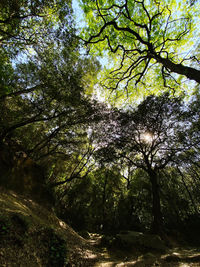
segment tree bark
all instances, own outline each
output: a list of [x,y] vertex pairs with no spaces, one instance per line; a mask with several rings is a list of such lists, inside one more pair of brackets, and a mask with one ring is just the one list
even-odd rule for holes
[[199,85],[200,83],[200,70],[199,70],[180,64],[173,63],[171,60],[163,58],[159,56],[156,56],[155,58],[159,63],[163,64],[164,67],[172,72],[182,75],[186,76],[187,78],[191,80],[195,80]]
[[158,181],[158,177],[155,171],[151,170],[148,172],[150,179],[152,187],[152,208],[153,218],[152,229],[153,233],[161,235],[163,231],[163,223],[161,210],[160,199],[160,190]]

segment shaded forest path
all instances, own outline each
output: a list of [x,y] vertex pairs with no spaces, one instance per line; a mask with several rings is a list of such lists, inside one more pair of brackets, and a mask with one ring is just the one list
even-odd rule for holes
[[100,245],[101,236],[97,234],[90,234],[89,242],[98,252],[98,256],[97,261],[94,265],[94,267],[127,267],[131,266],[138,267],[151,267],[155,266],[172,267],[200,267],[200,249],[194,248],[183,248],[179,247],[171,249],[164,253],[155,252],[140,252],[137,250],[128,251],[115,249],[109,249],[105,247]]

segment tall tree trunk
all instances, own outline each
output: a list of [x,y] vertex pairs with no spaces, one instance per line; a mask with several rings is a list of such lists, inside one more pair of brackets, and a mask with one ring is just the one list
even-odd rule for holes
[[160,234],[162,234],[163,230],[163,223],[161,210],[160,199],[160,190],[158,181],[158,177],[155,171],[151,170],[148,172],[152,186],[152,199],[153,197],[152,206],[153,220],[152,229],[153,233]]
[[191,80],[195,80],[199,85],[200,83],[200,71],[197,69],[190,67],[184,65],[180,63],[179,64],[175,63],[168,59],[160,57],[161,56],[156,56],[154,57],[157,61],[158,62],[162,63],[164,67],[168,69],[172,72],[177,73],[183,75],[184,75]]

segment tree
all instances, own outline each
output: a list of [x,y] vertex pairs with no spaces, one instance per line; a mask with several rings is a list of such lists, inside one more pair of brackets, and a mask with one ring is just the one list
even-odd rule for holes
[[164,86],[174,90],[178,84],[180,87],[180,79],[184,76],[191,80],[196,81],[199,85],[200,81],[199,57],[194,50],[194,45],[188,53],[188,46],[192,46],[195,41],[195,34],[197,34],[195,25],[199,15],[196,4],[190,6],[185,2],[167,0],[161,3],[160,1],[130,0],[125,0],[121,1],[115,0],[103,2],[98,0],[92,1],[82,0],[81,2],[88,23],[88,27],[85,31],[82,37],[92,52],[99,51],[99,55],[104,55],[106,50],[113,60],[109,71],[103,83],[104,88],[113,89],[126,89],[129,93],[138,84],[140,90],[144,87],[150,89],[151,85],[156,92],[155,81],[157,81],[157,87],[160,88],[162,78]]
[[[91,106],[86,98],[81,95],[84,90],[84,86],[89,86],[89,80],[86,79],[88,69],[89,67],[94,76],[98,63],[93,62],[89,59],[84,59],[84,65],[83,63],[83,59],[80,59],[76,42],[73,46],[71,42],[75,41],[69,39],[64,48],[56,45],[40,51],[34,56],[27,63],[19,64],[15,67],[14,74],[9,80],[10,84],[6,83],[10,93],[5,93],[1,95],[1,107],[3,116],[0,134],[2,140],[9,134],[17,129],[33,123],[46,122],[51,121],[52,127],[57,128],[62,128],[70,116],[71,123],[78,119],[77,111],[83,107],[82,111],[92,109]],[[12,106],[16,106],[15,110]],[[60,57],[62,54],[62,60]],[[86,107],[88,104],[88,109]]]
[[0,46],[15,46],[23,48],[24,46],[31,45],[38,43],[44,43],[44,39],[48,40],[50,35],[55,31],[55,25],[57,29],[66,25],[71,21],[72,23],[72,18],[70,18],[72,14],[71,7],[71,2],[63,0],[38,1],[32,0],[31,1],[25,0],[8,0],[2,0],[0,4]]
[[[116,168],[105,168],[102,166],[98,168],[98,167],[88,174],[88,176],[83,179],[75,179],[68,183],[67,192],[61,200],[62,205],[60,210],[62,217],[68,221],[70,220],[72,225],[79,230],[98,231],[102,231],[106,232],[110,234],[114,232],[119,229],[119,223],[118,206],[120,201],[120,197],[123,193],[123,184],[119,170]],[[120,228],[122,230],[122,223]]]
[[153,222],[152,227],[153,231],[162,234],[163,230],[163,221],[161,207],[159,173],[168,166],[177,166],[180,162],[178,159],[185,153],[192,150],[196,146],[198,145],[195,139],[187,139],[191,125],[185,119],[183,115],[185,107],[180,98],[170,98],[168,94],[165,94],[159,97],[153,96],[147,97],[135,110],[130,108],[128,111],[114,112],[115,114],[108,123],[108,125],[112,124],[112,126],[107,134],[106,140],[104,140],[104,147],[99,148],[99,154],[104,161],[112,161],[114,160],[121,163],[126,168],[131,165],[136,169],[141,169],[148,174],[152,189],[152,206]]
[[[8,31],[12,31],[12,35],[6,32],[3,38],[3,43],[0,49],[0,61],[2,65],[0,73],[0,109],[1,113],[0,124],[0,144],[5,143],[11,146],[17,144],[17,149],[24,152],[25,156],[46,167],[48,173],[54,169],[59,168],[53,182],[57,184],[65,170],[60,163],[62,159],[64,166],[67,160],[74,166],[77,164],[76,173],[65,173],[66,180],[79,176],[85,175],[84,170],[84,156],[82,161],[77,161],[85,152],[88,140],[87,135],[87,127],[94,117],[94,113],[96,102],[91,100],[90,96],[99,66],[98,62],[90,57],[85,57],[80,55],[80,45],[79,40],[75,37],[71,11],[70,2],[62,1],[50,1],[44,2],[36,1],[9,1],[0,12],[1,15],[4,20],[1,25],[9,24]],[[17,59],[13,50],[9,48],[10,43],[19,51]],[[19,9],[12,7],[11,3],[19,5]],[[19,24],[15,31],[14,21]],[[37,33],[36,36],[32,33],[36,29]],[[31,53],[26,53],[29,46]],[[36,28],[31,29],[32,22]],[[29,40],[29,33],[33,39]],[[27,40],[23,39],[25,34]]]
[[[91,159],[93,154],[94,150],[91,146],[91,144],[85,145],[86,141],[85,144],[82,139],[82,141],[87,148],[86,149],[80,146],[81,141],[77,147],[81,148],[81,151],[73,151],[72,154],[69,160],[69,156],[68,154],[63,152],[63,157],[59,158],[56,159],[59,160],[60,160],[60,165],[61,163],[62,167],[59,166],[59,172],[64,176],[59,182],[58,179],[57,175],[53,170],[51,176],[49,179],[51,183],[51,186],[56,187],[54,186],[64,185],[74,180],[79,179],[83,179],[89,175],[95,164],[93,160]],[[52,182],[53,178],[55,178],[56,182]],[[56,160],[55,158],[54,159],[54,167],[55,165]],[[65,195],[65,190],[63,190]],[[81,155],[81,152],[82,152],[83,155]],[[63,197],[63,192],[62,195]]]

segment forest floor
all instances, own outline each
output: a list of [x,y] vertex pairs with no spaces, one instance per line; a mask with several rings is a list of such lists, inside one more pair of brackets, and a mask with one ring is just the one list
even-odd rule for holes
[[57,218],[53,212],[36,203],[30,199],[10,191],[5,190],[0,187],[0,266],[9,267],[27,267],[61,266],[78,267],[120,267],[124,266],[147,267],[157,266],[170,267],[186,267],[190,266],[195,267],[200,266],[200,250],[196,248],[182,247],[178,247],[168,250],[164,253],[159,253],[155,251],[121,250],[115,248],[109,249],[101,244],[101,236],[97,234],[90,234],[90,239],[85,239],[80,236],[70,227],[64,222]]
[[165,253],[161,253],[153,251],[149,252],[142,252],[138,250],[132,250],[128,251],[115,249],[109,249],[105,247],[100,245],[101,236],[97,234],[90,234],[89,243],[97,249],[98,255],[95,261],[97,262],[92,266],[97,267],[124,267],[128,266],[141,267],[150,267],[154,266],[173,267],[196,267],[200,266],[200,249],[192,247],[176,247],[172,249],[168,249]]

